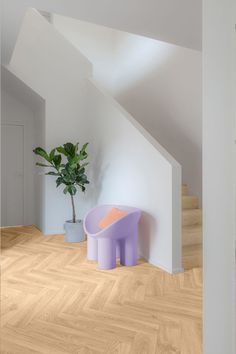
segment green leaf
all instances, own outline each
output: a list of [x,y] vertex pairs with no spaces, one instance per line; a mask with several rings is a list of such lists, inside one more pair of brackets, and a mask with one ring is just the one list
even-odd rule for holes
[[85,152],[79,155],[80,157],[80,159],[81,161],[86,159],[88,156],[89,155]]
[[66,186],[63,191],[64,194],[67,194],[68,192],[68,190],[69,186]]
[[66,175],[68,173],[66,169],[65,168],[61,170],[61,174]]
[[79,185],[83,193],[84,192],[85,192],[86,189],[85,186],[81,185]]
[[73,185],[68,186],[69,188],[68,187],[68,191],[71,195],[75,195],[77,191],[76,187]]
[[86,175],[83,173],[76,176],[76,183],[84,185],[82,184],[89,184],[89,182]]
[[79,158],[79,160],[83,160],[87,158],[88,156],[87,151],[86,153],[86,149],[88,145],[88,143],[86,143],[86,145],[85,143],[80,151]]
[[83,175],[85,171],[85,170],[84,166],[83,168],[80,168],[78,172],[80,174],[78,175]]
[[80,176],[82,182],[87,182],[87,176],[84,174]]
[[73,157],[75,153],[75,146],[71,143],[67,143],[63,145],[66,152],[69,156]]
[[36,165],[38,166],[45,167],[51,167],[49,168],[53,167],[51,165],[47,165],[42,163],[38,163],[37,161]]
[[55,155],[53,159],[53,161],[56,167],[59,167],[62,159],[61,155]]
[[80,154],[83,154],[85,151],[89,143],[85,143],[80,151]]
[[56,148],[57,151],[62,154],[66,156],[68,155],[64,148],[61,146],[60,146]]
[[52,161],[55,155],[56,149],[54,149],[50,152],[49,156],[51,162]]
[[62,177],[65,184],[71,184],[71,177],[69,173],[64,169],[61,171],[61,173],[63,177]]
[[68,162],[71,168],[76,168],[77,166],[77,164],[80,158],[79,159],[79,155],[75,155],[72,159],[68,160],[70,161]]
[[33,151],[36,155],[40,156],[46,160],[46,161],[51,162],[50,158],[46,151],[42,148],[40,147],[38,147],[33,150]]
[[58,177],[56,180],[57,187],[61,185],[63,182],[63,178],[62,177]]
[[79,170],[87,166],[88,164],[89,166],[89,162],[85,163],[84,163],[81,165]]
[[63,191],[65,195],[66,194],[69,193],[71,195],[75,195],[77,191],[76,187],[73,185],[69,185],[65,187]]
[[75,145],[75,153],[79,152],[78,151],[79,142],[78,141]]
[[58,176],[60,176],[60,174],[52,171],[49,172],[45,174],[47,175]]

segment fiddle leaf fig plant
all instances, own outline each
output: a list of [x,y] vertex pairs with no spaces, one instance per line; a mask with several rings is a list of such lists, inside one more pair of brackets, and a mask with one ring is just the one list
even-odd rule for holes
[[44,174],[56,177],[56,187],[59,187],[61,185],[65,185],[63,190],[64,194],[70,193],[69,194],[71,198],[72,210],[72,222],[76,224],[76,216],[74,200],[74,196],[80,188],[85,193],[87,183],[89,184],[86,173],[86,167],[88,164],[88,162],[84,162],[88,156],[86,149],[87,149],[88,143],[84,144],[80,150],[79,147],[79,143],[74,144],[69,142],[53,149],[48,153],[41,147],[34,148],[33,152],[45,160],[45,163],[37,162],[36,165],[41,167],[50,168],[51,170]]

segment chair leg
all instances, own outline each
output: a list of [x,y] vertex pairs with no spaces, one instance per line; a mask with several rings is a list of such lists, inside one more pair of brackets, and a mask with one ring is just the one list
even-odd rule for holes
[[116,243],[116,258],[120,258],[120,242],[119,241],[121,240],[117,240]]
[[103,269],[111,269],[116,267],[116,244],[115,240],[107,239],[102,239],[102,238],[98,240],[98,268]]
[[97,261],[98,257],[98,240],[93,237],[92,237],[88,235],[87,238],[87,259],[93,261]]
[[128,266],[133,266],[137,264],[137,246],[138,232],[137,230],[138,229],[134,230],[132,234],[128,235],[128,236],[121,240],[121,252],[120,261],[121,265]]

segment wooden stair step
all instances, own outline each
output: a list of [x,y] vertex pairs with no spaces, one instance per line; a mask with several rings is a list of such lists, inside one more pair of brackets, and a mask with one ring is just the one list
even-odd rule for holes
[[188,188],[186,184],[182,184],[182,195],[188,195]]
[[202,225],[199,225],[198,224],[194,225],[184,226],[182,229],[182,242],[183,246],[187,246],[194,245],[202,244]]
[[185,270],[200,267],[202,266],[202,211],[199,207],[199,201],[198,197],[189,194],[187,184],[182,184],[182,246],[183,266]]
[[200,244],[198,245],[194,245],[184,246],[182,251],[183,259],[183,266],[185,270],[202,267],[202,245]]
[[202,222],[202,210],[200,209],[184,209],[186,210],[182,210],[182,226],[186,226],[190,225],[201,224]]
[[197,209],[199,206],[198,197],[194,196],[183,195],[182,198],[182,209]]

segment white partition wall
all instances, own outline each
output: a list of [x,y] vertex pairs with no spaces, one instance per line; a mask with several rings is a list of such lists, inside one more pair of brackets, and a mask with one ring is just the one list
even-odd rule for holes
[[204,354],[235,354],[236,347],[235,342],[236,337],[235,314],[235,306],[236,302],[235,293],[235,227],[236,219],[235,196],[236,176],[235,172],[236,136],[236,111],[235,107],[236,99],[236,37],[235,24],[236,4],[235,0],[203,0],[203,16],[204,20],[203,35],[203,153],[203,206],[204,216],[203,220],[204,230],[203,236],[204,264]]
[[[140,230],[140,254],[150,262],[170,272],[182,271],[181,259],[181,168],[177,161],[156,141],[114,100],[100,89],[91,79],[92,73],[92,67],[88,60],[48,23],[36,10],[30,9],[27,13],[22,26],[9,67],[18,76],[45,99],[45,147],[49,149],[69,141],[90,142],[89,155],[91,184],[85,197],[80,195],[76,202],[79,217],[83,217],[85,212],[91,207],[100,203],[125,204],[139,207],[143,212]],[[45,234],[62,233],[64,221],[70,218],[70,201],[68,197],[64,196],[61,189],[56,189],[54,178],[48,177],[45,183],[45,193],[44,197],[45,209],[43,210],[44,230]]]

